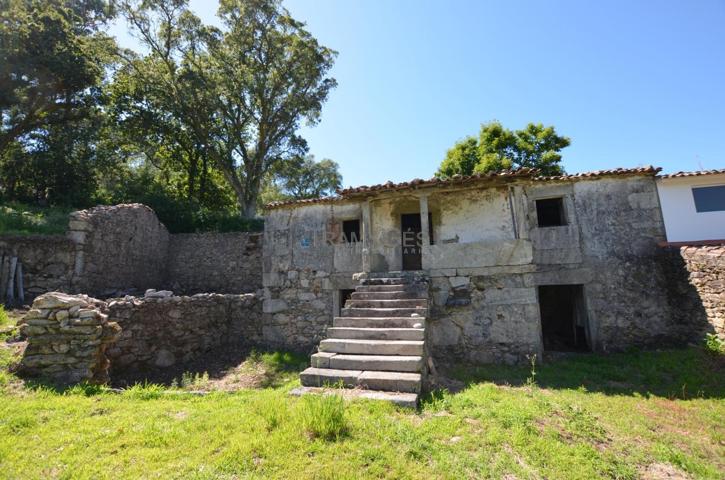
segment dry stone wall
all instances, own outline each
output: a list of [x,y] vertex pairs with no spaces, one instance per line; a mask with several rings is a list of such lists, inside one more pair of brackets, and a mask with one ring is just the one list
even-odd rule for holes
[[125,204],[113,206],[99,206],[86,210],[73,212],[70,217],[68,237],[76,243],[76,254],[72,290],[105,297],[114,295],[120,292],[136,290],[140,291],[161,286],[164,280],[169,238],[167,230],[158,220],[153,210],[143,204]]
[[663,257],[668,288],[669,304],[673,320],[681,326],[683,338],[698,342],[702,340],[705,333],[714,333],[725,341],[725,245],[696,246],[668,247],[663,250]]
[[107,383],[109,362],[105,354],[106,347],[116,339],[120,332],[120,327],[115,322],[109,322],[107,317],[102,311],[105,306],[103,302],[84,295],[75,296],[55,292],[42,295],[35,299],[33,307],[22,320],[21,333],[29,339],[21,363],[21,372],[32,375],[41,375],[61,383],[73,383],[84,381],[95,383]]
[[254,292],[262,286],[262,243],[263,235],[259,233],[201,233],[197,234],[171,234],[168,252],[166,285],[175,292],[189,294],[204,292],[227,293],[245,293]]
[[[70,291],[74,270],[76,248],[74,242],[65,236],[39,236],[6,236],[0,237],[0,302],[8,304],[21,304],[49,291]],[[8,295],[8,283],[13,283],[11,295]],[[11,266],[11,260],[15,258],[15,268],[13,273]]]
[[261,306],[254,294],[233,295],[211,294],[200,294],[192,296],[163,296],[151,292],[145,298],[131,297],[111,301],[108,306],[109,318],[120,325],[122,332],[118,340],[108,352],[113,368],[121,369],[142,367],[161,368],[188,361],[202,353],[229,342],[240,344],[263,344]]

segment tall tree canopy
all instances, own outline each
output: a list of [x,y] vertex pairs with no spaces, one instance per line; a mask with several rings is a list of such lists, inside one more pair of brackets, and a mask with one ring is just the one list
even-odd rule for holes
[[280,186],[281,193],[283,198],[303,199],[310,198],[316,198],[332,194],[341,186],[342,176],[339,171],[339,165],[332,160],[326,159],[316,162],[313,155],[308,155],[303,158],[294,159],[283,163],[276,171],[275,176]]
[[468,137],[456,143],[447,153],[435,176],[443,178],[458,174],[467,175],[527,167],[539,169],[543,175],[557,175],[563,173],[563,168],[560,164],[562,158],[560,152],[564,148],[570,145],[570,139],[557,134],[554,127],[530,123],[523,129],[514,131],[504,128],[499,121],[482,124],[478,138]]
[[179,123],[176,127],[201,152],[210,159],[234,191],[240,213],[244,216],[254,216],[262,181],[274,166],[281,162],[304,155],[307,151],[306,142],[297,133],[302,120],[312,125],[318,121],[322,105],[337,82],[327,75],[337,53],[319,44],[304,28],[304,24],[292,18],[277,0],[221,0],[218,14],[224,27],[220,29],[204,25],[187,7],[186,0],[147,0],[121,3],[120,10],[148,52],[144,57],[124,52],[125,65],[118,75],[132,78],[138,87],[129,98],[135,98],[134,110],[148,110],[149,117],[169,118]]
[[110,7],[101,0],[74,1],[54,0],[0,0],[0,156],[14,142],[26,135],[48,127],[87,117],[97,100],[99,85],[116,44],[101,30],[110,17]]

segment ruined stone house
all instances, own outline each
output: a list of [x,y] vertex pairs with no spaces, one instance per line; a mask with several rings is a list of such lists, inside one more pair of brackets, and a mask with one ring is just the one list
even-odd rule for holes
[[[271,204],[266,220],[263,260],[264,311],[272,316],[266,327],[270,335],[284,335],[282,328],[292,318],[302,326],[301,344],[323,338],[332,317],[382,314],[361,308],[344,308],[386,306],[363,285],[410,283],[394,279],[414,279],[428,284],[425,307],[425,348],[438,362],[526,362],[526,356],[547,351],[613,351],[635,346],[665,344],[680,333],[669,317],[663,274],[656,259],[665,232],[654,179],[659,169],[646,167],[540,178],[531,170],[360,187],[343,190],[335,197]],[[322,356],[312,362],[329,368],[328,357],[347,352],[376,354],[375,350],[356,352],[345,345],[326,349],[321,343]],[[407,297],[399,295],[396,306]],[[400,310],[406,317],[412,310]]]

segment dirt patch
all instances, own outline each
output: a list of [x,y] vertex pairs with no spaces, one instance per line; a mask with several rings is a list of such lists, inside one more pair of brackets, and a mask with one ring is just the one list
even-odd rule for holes
[[303,369],[307,365],[296,362],[294,358],[286,363],[273,363],[265,362],[262,354],[246,345],[228,344],[217,348],[198,357],[191,361],[165,368],[154,368],[127,370],[111,370],[111,387],[124,388],[139,383],[151,383],[197,391],[232,391],[251,388],[261,388],[278,385],[293,374]]
[[689,480],[691,477],[684,472],[667,463],[654,463],[644,467],[640,468],[639,472],[641,480]]

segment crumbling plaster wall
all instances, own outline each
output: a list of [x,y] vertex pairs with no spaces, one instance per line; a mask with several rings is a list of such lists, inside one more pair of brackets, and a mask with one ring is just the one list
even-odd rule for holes
[[331,205],[327,204],[317,204],[291,209],[278,209],[270,211],[265,222],[265,240],[263,250],[263,278],[264,294],[263,309],[265,316],[264,335],[281,346],[298,350],[312,350],[318,344],[339,308],[338,290],[354,288],[352,274],[362,270],[362,243],[337,243],[339,221],[361,218],[361,205],[357,203]]

